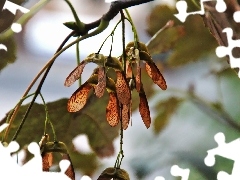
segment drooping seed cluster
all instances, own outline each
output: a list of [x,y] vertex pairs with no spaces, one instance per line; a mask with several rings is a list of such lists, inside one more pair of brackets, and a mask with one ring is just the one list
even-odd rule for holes
[[[73,93],[68,102],[67,108],[69,112],[75,112],[81,110],[87,102],[88,95],[91,89],[93,89],[97,97],[101,99],[106,89],[109,94],[109,101],[106,110],[106,118],[110,126],[116,126],[121,120],[123,129],[127,129],[131,114],[131,91],[135,88],[139,94],[140,101],[139,106],[139,111],[146,127],[149,128],[151,123],[150,111],[149,108],[147,98],[144,91],[143,84],[141,80],[141,74],[142,64],[144,64],[147,73],[154,83],[158,85],[162,90],[166,90],[167,88],[166,82],[163,76],[152,59],[145,44],[138,42],[130,42],[125,48],[126,59],[123,59],[124,55],[118,58],[96,53],[91,54],[85,59],[70,73],[65,82],[64,86],[70,86],[81,77],[85,65],[91,62],[97,64],[98,66],[87,81],[83,84]],[[107,71],[110,69],[114,69],[116,73],[116,82],[111,78],[107,76]],[[136,73],[134,73],[134,69],[136,69]]]

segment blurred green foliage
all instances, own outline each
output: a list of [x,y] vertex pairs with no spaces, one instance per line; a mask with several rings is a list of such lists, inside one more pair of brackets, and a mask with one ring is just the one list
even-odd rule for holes
[[[118,135],[119,127],[110,127],[105,118],[105,108],[108,101],[108,97],[106,94],[103,98],[99,99],[94,95],[89,96],[88,104],[80,112],[74,113],[69,113],[66,107],[67,103],[67,99],[61,99],[57,101],[49,103],[47,105],[49,112],[49,117],[56,131],[57,140],[65,143],[72,158],[73,164],[76,169],[80,169],[84,173],[90,175],[95,171],[98,166],[96,155],[100,157],[107,157],[113,155],[114,152],[113,141]],[[43,134],[44,124],[46,118],[45,113],[44,106],[40,104],[35,103],[19,135],[16,140],[20,145],[22,147],[32,142],[39,142]],[[90,145],[92,149],[95,153],[86,154],[76,151],[72,141],[73,138],[81,134],[86,134],[88,138]],[[21,106],[20,110],[12,126],[9,136],[12,137],[17,129],[24,114],[28,106],[29,105]],[[49,123],[46,132],[51,137],[50,141],[53,141],[53,136]],[[5,117],[2,122],[6,121]]]
[[[0,12],[0,44],[4,44],[7,48],[7,51],[0,49],[0,71],[9,64],[15,62],[17,52],[16,43],[14,39],[13,35],[9,36],[5,36],[4,33],[7,29],[11,28],[11,26],[15,19],[16,15],[12,14],[9,10],[5,9],[1,11]],[[9,0],[9,1],[19,5],[23,5],[26,1],[27,0]],[[5,1],[1,1],[0,7],[4,5]]]
[[[202,135],[209,141],[213,142],[213,135],[218,131],[222,131],[226,136],[227,142],[239,137],[240,97],[239,98],[240,84],[239,79],[234,71],[225,65],[222,69],[212,72],[208,72],[221,84],[218,88],[222,95],[215,103],[196,95],[194,91],[187,91],[180,96],[170,92],[171,95],[164,95],[164,92],[157,90],[143,69],[142,80],[147,98],[155,97],[156,94],[163,94],[165,100],[157,99],[152,107],[156,113],[152,125],[155,136],[161,135],[161,133],[171,121],[172,117],[178,112],[179,121],[184,125],[189,123],[188,118],[197,123],[199,127],[205,127],[207,133]],[[105,113],[105,109],[108,101],[108,97],[105,92],[104,98],[99,99],[91,93],[86,105],[80,112],[74,113],[68,113],[66,107],[67,103],[67,99],[61,99],[47,104],[49,111],[50,118],[56,130],[57,140],[64,142],[67,146],[75,168],[88,175],[92,175],[99,168],[100,162],[97,157],[108,157],[114,154],[113,140],[119,135],[119,126],[115,127],[110,127],[106,120]],[[182,23],[173,15],[177,13],[176,8],[165,5],[158,5],[154,7],[147,20],[147,32],[151,37],[170,20],[174,20],[175,26],[164,30],[155,37],[148,46],[150,53],[157,55],[163,53],[167,53],[165,62],[158,62],[159,69],[164,71],[173,68],[177,68],[185,66],[192,62],[202,61],[206,61],[211,58],[215,48],[218,46],[216,41],[204,25],[200,16],[189,16],[184,24]],[[196,152],[176,152],[176,163],[183,167],[187,167],[191,169],[190,180],[205,179],[216,179],[216,172],[223,170],[229,173],[232,168],[232,162],[221,157],[217,157],[215,166],[210,168],[205,166],[202,161],[206,154],[206,147],[203,141],[199,144],[195,146]],[[17,139],[21,147],[33,141],[39,142],[43,134],[44,123],[45,119],[44,105],[35,103]],[[8,52],[4,52],[0,49],[0,71],[9,63],[13,63],[16,58],[16,45],[12,36],[5,39],[0,35],[0,43],[6,44],[8,48]],[[76,151],[71,140],[80,134],[86,134],[89,140],[89,143],[94,153],[84,153]],[[10,26],[15,17],[10,15],[6,10],[0,13],[0,33]],[[20,123],[21,119],[26,111],[28,105],[23,105],[20,110],[13,125],[9,136],[12,137]],[[147,169],[148,161],[143,167],[139,165],[140,169],[135,169],[139,177],[143,178],[148,173],[152,173]],[[132,97],[132,111],[137,110],[139,102],[138,93],[133,90]],[[199,1],[187,0],[189,11],[194,11],[198,9]],[[112,176],[108,176],[107,168],[102,174],[102,178],[112,178]],[[48,124],[47,133],[54,137]],[[25,1],[12,1],[20,4]],[[235,123],[234,125],[229,124],[229,120]],[[219,63],[216,59],[213,63]],[[11,18],[3,18],[7,16]]]

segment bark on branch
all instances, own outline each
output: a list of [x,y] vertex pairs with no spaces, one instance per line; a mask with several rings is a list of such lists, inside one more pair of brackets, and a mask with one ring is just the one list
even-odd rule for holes
[[113,19],[121,10],[134,6],[150,2],[155,0],[119,0],[111,3],[109,10],[99,19],[93,22],[86,24],[85,25],[85,29],[84,33],[80,34],[81,35],[88,32],[88,31],[97,27],[98,27],[102,19],[109,21]]

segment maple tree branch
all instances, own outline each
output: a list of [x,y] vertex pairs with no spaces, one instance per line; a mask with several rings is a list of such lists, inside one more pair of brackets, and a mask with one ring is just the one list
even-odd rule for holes
[[[37,97],[41,91],[42,86],[53,64],[55,59],[66,49],[76,43],[83,39],[96,35],[94,33],[86,34],[91,29],[99,27],[102,20],[106,21],[110,21],[112,19],[122,10],[126,8],[145,3],[149,2],[154,0],[122,0],[120,1],[116,1],[112,2],[109,11],[105,14],[100,19],[89,24],[85,24],[84,29],[81,33],[80,35],[85,35],[73,42],[68,46],[64,48],[63,47],[65,44],[70,38],[72,36],[75,34],[75,31],[72,31],[63,42],[58,49],[54,57],[48,66],[39,84],[32,100],[15,134],[12,139],[12,140],[16,140],[19,133],[22,128],[33,105]],[[14,119],[15,116],[12,115],[11,119]],[[18,114],[15,110],[14,115]],[[8,132],[11,126],[10,125],[7,132]],[[20,105],[16,108],[19,108],[21,104],[18,104]],[[5,137],[4,139],[6,139],[7,135],[7,133]],[[104,29],[102,30],[101,28],[102,32]],[[97,34],[99,33],[98,31]]]
[[90,30],[95,28],[99,26],[102,19],[105,20],[109,21],[113,19],[121,10],[134,6],[150,2],[155,0],[119,0],[111,3],[109,10],[99,19],[90,23],[86,24],[85,23],[85,28],[83,33],[81,35],[85,34],[86,33]]

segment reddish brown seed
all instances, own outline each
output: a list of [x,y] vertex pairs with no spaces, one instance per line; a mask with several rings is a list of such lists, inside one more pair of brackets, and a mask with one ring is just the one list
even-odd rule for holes
[[148,62],[146,64],[145,62],[145,67],[147,72],[149,76],[153,81],[156,84],[163,90],[166,90],[167,89],[167,85],[165,80],[163,76],[155,64],[156,63],[150,62],[152,63]]
[[74,82],[80,78],[84,68],[87,63],[86,61],[82,61],[68,76],[65,81],[64,85],[68,87],[72,85]]
[[72,164],[72,162],[70,158],[69,154],[67,154],[63,153],[62,155],[62,159],[68,160],[71,164],[70,165],[65,172],[65,173],[71,180],[75,180],[75,173],[74,168]]
[[143,121],[146,127],[149,128],[151,123],[150,111],[149,108],[147,99],[145,94],[144,91],[141,91],[139,94],[140,100],[139,107],[139,111]]
[[133,74],[131,65],[128,60],[126,63],[127,70],[126,68],[126,78],[132,78],[132,74]]
[[106,77],[105,68],[103,67],[99,67],[98,74],[98,83],[95,87],[95,93],[98,98],[102,97],[105,91],[106,85]]
[[120,116],[119,115],[119,107],[118,103],[119,104],[116,93],[112,92],[110,92],[109,95],[109,100],[108,104],[106,108],[106,117],[108,122],[110,126],[114,127],[115,126],[119,123]]
[[125,131],[128,127],[130,119],[130,106],[128,105],[123,105],[122,110],[122,126]]
[[45,153],[43,154],[42,155],[42,165],[43,171],[47,171],[47,173],[52,165],[53,161],[53,157],[52,153]]
[[82,109],[86,103],[88,96],[89,93],[92,87],[92,86],[87,83],[89,82],[86,82],[80,86],[72,95],[68,101],[67,108],[68,111],[71,112],[76,112]]
[[137,69],[137,73],[135,78],[136,82],[136,88],[137,92],[140,92],[141,84],[141,68],[138,63]]
[[124,72],[118,71],[116,71],[117,76],[116,87],[117,96],[119,101],[124,105],[126,105],[130,103],[131,96],[130,91],[130,89],[128,85],[125,77],[123,73]]

